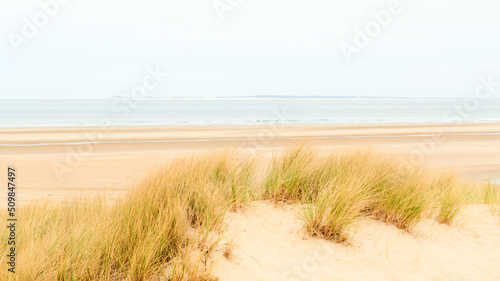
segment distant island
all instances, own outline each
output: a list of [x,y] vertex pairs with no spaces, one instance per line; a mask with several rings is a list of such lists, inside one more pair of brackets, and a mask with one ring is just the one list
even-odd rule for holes
[[[254,95],[250,96],[233,96],[211,97],[182,96],[163,97],[155,96],[147,96],[142,99],[326,99],[387,99],[430,99],[435,97],[422,97],[418,98],[412,97],[399,97],[377,96],[321,96],[315,95],[303,96],[281,95]],[[116,95],[111,97],[112,99],[125,97]],[[441,99],[443,98],[434,98],[436,99]]]

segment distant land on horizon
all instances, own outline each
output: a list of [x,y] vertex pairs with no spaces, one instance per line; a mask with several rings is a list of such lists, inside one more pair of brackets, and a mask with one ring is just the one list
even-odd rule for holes
[[[159,96],[148,96],[140,99],[245,99],[252,98],[257,99],[261,98],[263,99],[267,98],[280,99],[335,99],[344,99],[348,98],[357,99],[461,99],[459,98],[431,97],[400,97],[378,96],[319,96],[315,95],[303,96],[281,95],[254,95],[250,96],[230,96],[208,97],[184,96],[161,97]],[[116,95],[109,98],[113,99],[118,98],[127,97],[129,96],[120,96]]]

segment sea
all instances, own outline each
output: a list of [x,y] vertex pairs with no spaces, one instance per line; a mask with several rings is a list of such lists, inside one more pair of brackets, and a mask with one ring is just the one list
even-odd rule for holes
[[441,99],[342,98],[160,98],[135,99],[122,97],[97,100],[0,100],[0,127],[41,127],[64,126],[98,126],[104,124],[110,124],[116,126],[161,126],[206,125],[244,125],[267,124],[347,124],[380,123],[422,123],[481,122],[500,122],[500,99]]

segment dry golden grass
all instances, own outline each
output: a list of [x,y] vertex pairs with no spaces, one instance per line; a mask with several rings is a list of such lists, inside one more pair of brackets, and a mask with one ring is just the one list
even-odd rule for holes
[[312,200],[318,193],[321,187],[321,177],[319,174],[329,167],[322,165],[321,161],[325,159],[320,159],[315,151],[304,146],[297,146],[287,150],[281,155],[276,155],[273,159],[272,164],[266,176],[264,184],[265,193],[264,194],[265,198],[277,202],[281,201],[286,202],[306,202]]
[[451,173],[434,176],[434,180],[431,184],[431,189],[436,197],[434,201],[436,219],[439,223],[450,224],[455,220],[464,204],[471,201],[470,196],[471,190],[468,183],[460,181],[457,176]]
[[307,232],[312,236],[318,236],[326,239],[333,240],[339,243],[349,243],[349,238],[346,231],[350,225],[356,221],[359,217],[363,215],[362,210],[368,204],[370,197],[360,185],[354,182],[349,182],[339,183],[331,180],[317,196],[312,204],[307,204],[304,210],[303,221]]
[[[305,228],[309,234],[340,242],[349,242],[349,228],[361,217],[378,218],[408,231],[427,214],[433,214],[438,222],[452,224],[464,203],[476,200],[498,205],[500,201],[498,189],[494,187],[478,189],[459,182],[456,177],[445,174],[434,175],[417,168],[405,168],[395,159],[364,149],[325,154],[308,147],[299,145],[286,150],[282,155],[276,155],[263,177],[259,178],[254,160],[241,159],[230,151],[216,152],[179,158],[167,166],[155,171],[125,197],[110,205],[104,198],[75,200],[62,204],[35,202],[19,210],[17,258],[17,273],[11,276],[5,271],[0,271],[0,280],[152,280],[158,278],[165,280],[217,280],[210,274],[209,257],[221,238],[226,211],[242,209],[253,200],[261,196],[274,202],[300,203],[304,205],[303,219]],[[7,244],[0,246],[0,263],[6,264]],[[233,245],[227,245],[224,255],[229,258]],[[6,231],[0,233],[0,240],[6,241]]]
[[434,175],[426,172],[419,167],[407,168],[397,159],[374,152],[369,148],[326,154],[304,146],[295,146],[284,151],[282,155],[275,156],[263,183],[265,198],[274,202],[305,203],[304,225],[308,233],[341,242],[346,242],[346,232],[359,216],[374,217],[408,231],[423,218],[425,213],[434,213],[438,222],[452,224],[466,200],[461,186],[454,177],[446,173]]
[[[240,161],[228,152],[213,153],[176,160],[171,165],[152,174],[126,197],[110,207],[104,199],[86,200],[75,200],[62,205],[46,203],[34,203],[18,211],[19,218],[17,257],[17,274],[9,275],[5,270],[0,273],[0,280],[8,280],[14,276],[16,280],[146,280],[159,276],[165,268],[170,268],[170,276],[165,276],[166,280],[212,280],[206,269],[199,260],[187,258],[197,251],[209,252],[217,241],[217,233],[221,228],[226,210],[240,208],[251,200],[251,187],[253,172],[253,163],[249,161]],[[0,262],[6,264],[6,255],[2,255]],[[2,253],[7,252],[7,245],[2,245]]]
[[492,184],[488,184],[483,186],[483,190],[484,202],[490,206],[490,211],[495,212],[500,212],[500,186]]

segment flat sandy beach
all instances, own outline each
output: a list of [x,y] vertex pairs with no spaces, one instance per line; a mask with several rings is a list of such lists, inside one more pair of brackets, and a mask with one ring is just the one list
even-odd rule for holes
[[443,124],[299,125],[221,126],[129,127],[67,127],[45,128],[0,128],[0,167],[5,170],[8,165],[18,170],[19,201],[47,198],[66,198],[70,196],[92,196],[99,193],[115,196],[132,187],[152,170],[176,157],[200,151],[231,148],[245,155],[268,159],[276,152],[302,140],[320,149],[331,150],[351,146],[365,146],[400,155],[408,164],[422,164],[431,169],[450,169],[469,179],[480,181],[500,178],[500,123],[455,124]]

